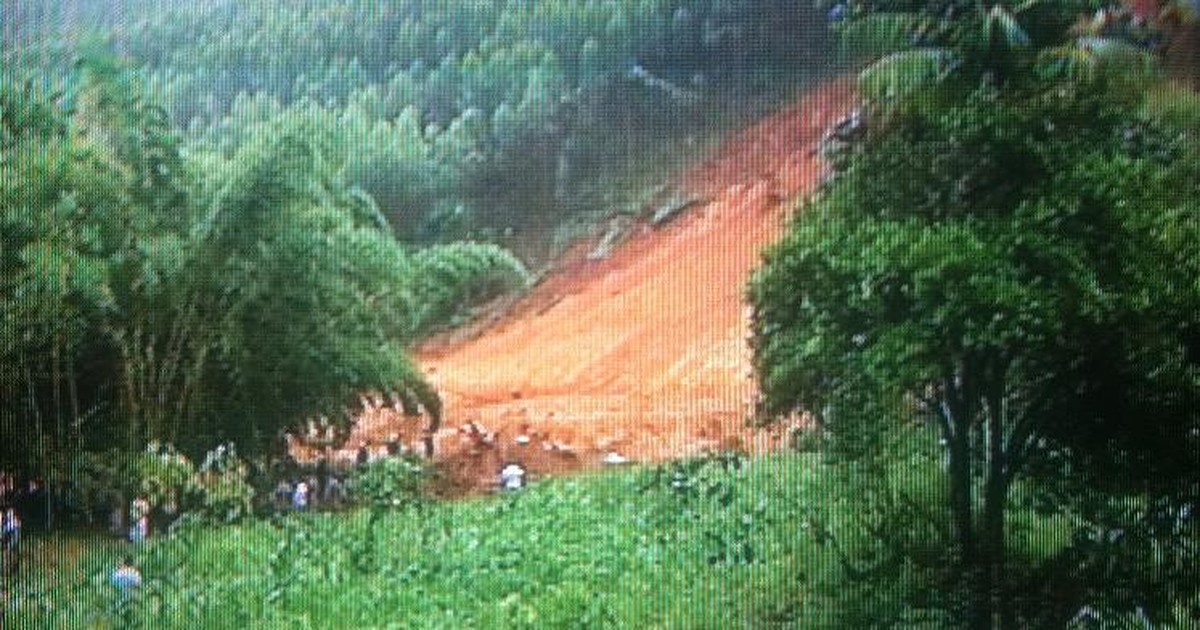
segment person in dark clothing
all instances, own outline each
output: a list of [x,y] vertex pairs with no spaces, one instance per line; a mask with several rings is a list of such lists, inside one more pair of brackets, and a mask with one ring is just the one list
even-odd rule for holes
[[290,503],[293,490],[293,486],[285,479],[281,479],[276,486],[274,493],[274,506],[276,510],[281,512],[287,509]]
[[16,505],[18,511],[25,519],[25,527],[30,531],[44,531],[49,525],[49,503],[50,497],[45,485],[41,480],[32,479],[28,483],[26,490],[19,496]]

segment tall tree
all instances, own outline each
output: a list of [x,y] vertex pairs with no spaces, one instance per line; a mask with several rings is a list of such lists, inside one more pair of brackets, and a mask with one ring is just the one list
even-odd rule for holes
[[1197,453],[1195,403],[1200,392],[1196,272],[1200,261],[1194,242],[1197,146],[1142,115],[1137,89],[1150,80],[1145,55],[1127,43],[1072,32],[1076,4],[1064,3],[875,3],[846,7],[853,17],[845,32],[883,37],[888,53],[862,73],[867,137],[850,147],[832,184],[803,209],[786,239],[770,251],[752,284],[755,361],[769,411],[810,410],[833,434],[872,430],[913,412],[937,427],[946,456],[948,499],[960,574],[971,591],[962,615],[970,628],[1018,627],[1007,576],[1005,515],[1010,490],[1032,462],[1052,451],[1109,468],[1089,480],[1112,487],[1113,470],[1141,491],[1179,489],[1179,474]]
[[524,285],[528,274],[514,257],[494,246],[466,243],[413,254],[397,241],[372,197],[343,181],[339,145],[302,120],[268,127],[230,160],[200,151],[185,158],[164,112],[143,100],[137,77],[106,56],[81,60],[63,92],[51,95],[6,79],[0,87],[0,261],[0,452],[7,461],[60,480],[80,451],[117,447],[135,453],[149,441],[173,442],[195,455],[222,441],[236,440],[245,453],[262,452],[278,432],[320,412],[348,423],[342,408],[363,390],[394,392],[412,416],[424,412],[436,430],[441,400],[406,357],[406,344],[478,303]]

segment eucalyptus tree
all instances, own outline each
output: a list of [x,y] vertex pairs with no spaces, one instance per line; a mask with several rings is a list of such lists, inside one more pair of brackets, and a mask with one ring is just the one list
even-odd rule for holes
[[867,132],[841,159],[832,182],[803,208],[786,239],[770,251],[752,283],[755,363],[769,412],[810,411],[835,437],[834,442],[874,452],[867,434],[895,430],[904,416],[923,418],[936,429],[946,462],[947,504],[959,575],[969,590],[960,615],[971,628],[1016,627],[1019,621],[1010,596],[1005,517],[1011,488],[1053,458],[1066,458],[1085,485],[1110,489],[1194,492],[1179,477],[1197,453],[1198,338],[1195,178],[1198,150],[1193,140],[1142,114],[1141,97],[1155,79],[1152,59],[1134,44],[1076,26],[1086,5],[1067,2],[917,3],[883,1],[841,6],[849,21],[838,28],[858,47],[871,40],[880,56],[860,76]]
[[352,155],[346,177],[372,194],[399,233],[410,242],[442,242],[466,235],[477,237],[562,223],[571,211],[592,209],[604,202],[587,198],[588,184],[609,173],[641,168],[631,157],[660,144],[665,133],[681,139],[716,120],[716,107],[695,107],[695,96],[734,110],[744,105],[743,88],[770,92],[781,80],[823,71],[819,11],[790,0],[704,0],[573,2],[430,2],[426,0],[249,3],[226,0],[196,3],[29,0],[23,15],[38,16],[38,24],[20,24],[9,59],[67,67],[84,32],[96,37],[144,72],[150,90],[188,135],[189,145],[216,147],[228,157],[263,124],[318,113],[349,136],[369,135],[362,155]]

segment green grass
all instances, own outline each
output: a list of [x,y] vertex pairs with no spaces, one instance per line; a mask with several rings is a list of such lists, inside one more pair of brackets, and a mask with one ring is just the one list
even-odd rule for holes
[[[548,480],[519,493],[462,501],[425,504],[423,507],[385,514],[372,526],[371,512],[296,515],[211,529],[194,529],[172,539],[156,538],[134,551],[147,583],[133,601],[124,602],[107,582],[107,573],[131,547],[111,540],[55,538],[32,542],[44,555],[67,558],[50,574],[27,565],[23,579],[15,583],[4,628],[717,628],[773,627],[845,627],[857,619],[867,624],[883,606],[904,617],[911,595],[919,598],[937,581],[929,572],[943,566],[947,548],[927,528],[890,521],[888,539],[925,557],[925,569],[903,571],[877,583],[848,582],[837,561],[838,551],[868,552],[877,542],[854,533],[870,517],[834,465],[823,463],[820,454],[781,454],[747,461],[722,458]],[[1064,525],[1023,508],[1013,515],[1014,558],[1053,556],[1067,542],[1047,533]],[[935,506],[939,495],[936,468],[914,464],[890,472],[892,479],[913,490],[916,499]]]
[[792,455],[755,460],[729,472],[714,464],[655,480],[653,468],[545,481],[520,494],[425,506],[419,510],[385,515],[376,525],[374,551],[365,540],[370,514],[365,511],[336,515],[309,515],[194,532],[172,540],[154,539],[136,551],[147,585],[131,605],[123,606],[106,576],[126,547],[112,544],[88,546],[69,575],[58,575],[51,581],[26,579],[17,584],[6,627],[303,628],[511,628],[534,627],[728,628],[777,625],[796,618],[803,593],[803,577],[820,554],[814,543],[800,534],[796,513],[820,493],[815,456]]

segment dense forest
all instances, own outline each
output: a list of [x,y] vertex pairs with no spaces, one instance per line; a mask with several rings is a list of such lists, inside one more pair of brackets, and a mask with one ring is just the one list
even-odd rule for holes
[[[12,589],[20,619],[53,625],[72,615],[38,601],[69,596],[100,627],[130,627],[135,619],[191,624],[393,623],[399,611],[415,626],[698,626],[1054,628],[1191,627],[1200,622],[1200,491],[1194,466],[1200,459],[1200,100],[1195,93],[1200,17],[1189,2],[882,0],[578,0],[293,0],[0,0],[0,474],[49,486],[40,525],[91,525],[138,494],[173,511],[176,536],[135,548],[154,597],[122,599],[103,589],[104,573]],[[431,451],[445,400],[411,357],[419,343],[468,321],[495,300],[528,291],[574,239],[621,218],[643,217],[661,182],[728,131],[843,73],[857,75],[855,106],[805,158],[827,170],[745,287],[752,367],[759,393],[750,422],[789,427],[790,452],[746,459],[740,451],[559,483],[491,502],[430,504],[431,459],[391,457],[355,464],[351,514],[281,516],[270,495],[289,435],[313,420],[347,431],[361,395],[384,397],[421,428]],[[647,605],[659,586],[679,601],[678,610]],[[94,544],[82,561],[110,562],[118,551]],[[698,298],[703,287],[680,287],[677,299]],[[350,613],[313,602],[358,602]],[[631,582],[596,598],[617,577]],[[0,626],[11,600],[4,581]]]
[[[4,419],[1,440],[5,461],[61,477],[80,452],[169,441],[194,455],[227,440],[254,454],[275,446],[279,431],[317,414],[345,422],[343,408],[357,391],[394,392],[409,410],[437,413],[437,399],[404,358],[404,346],[461,316],[469,307],[529,282],[524,263],[542,262],[557,229],[582,212],[611,208],[611,198],[588,193],[607,180],[652,164],[638,153],[707,128],[740,104],[730,92],[750,100],[824,69],[812,61],[822,48],[820,13],[788,3],[688,2],[302,2],[46,2],[5,3],[3,109]],[[812,42],[797,47],[796,32],[813,32]],[[495,243],[515,245],[517,257]]]
[[[534,251],[544,239],[538,229],[561,224],[562,214],[596,209],[604,179],[659,145],[693,135],[719,120],[713,114],[769,92],[778,93],[828,71],[822,13],[802,2],[626,1],[592,2],[295,2],[115,3],[63,3],[42,0],[16,3],[6,39],[24,43],[11,61],[68,69],[83,45],[111,51],[141,69],[150,98],[165,109],[191,142],[225,157],[281,119],[304,119],[318,129],[336,130],[336,141],[349,148],[345,178],[371,195],[404,241],[426,243],[464,237],[504,238]],[[71,37],[46,36],[72,26]],[[86,25],[99,29],[85,36],[78,29]]]

